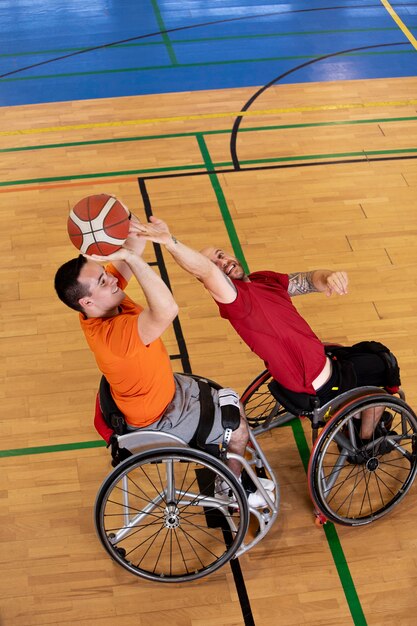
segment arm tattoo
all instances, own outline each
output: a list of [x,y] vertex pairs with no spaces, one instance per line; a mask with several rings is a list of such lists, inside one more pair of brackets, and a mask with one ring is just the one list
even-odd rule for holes
[[171,238],[174,244],[177,244],[178,242],[178,241],[174,235],[171,235]]
[[312,278],[314,271],[309,272],[301,272],[289,274],[289,280],[288,293],[291,297],[305,294],[318,291],[313,282]]

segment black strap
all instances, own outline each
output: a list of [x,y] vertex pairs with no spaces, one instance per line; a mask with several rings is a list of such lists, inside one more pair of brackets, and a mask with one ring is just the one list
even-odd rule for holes
[[224,430],[229,429],[233,431],[239,427],[241,418],[240,414],[239,399],[236,392],[228,388],[223,388],[218,391],[219,403],[221,411],[222,426]]
[[120,448],[118,442],[116,435],[112,435],[110,439],[108,447],[110,446],[112,459],[111,464],[114,468],[121,462],[133,454],[126,448]]
[[211,393],[211,389],[208,383],[199,379],[197,381],[200,392],[200,414],[199,421],[196,432],[193,438],[197,447],[206,451],[209,447],[206,443],[208,437],[212,429],[214,422],[214,417],[215,413],[213,399]]

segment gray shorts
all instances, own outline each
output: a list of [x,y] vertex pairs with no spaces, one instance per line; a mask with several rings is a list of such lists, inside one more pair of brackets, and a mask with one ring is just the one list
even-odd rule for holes
[[[192,438],[196,431],[199,422],[200,412],[199,387],[197,381],[190,377],[182,374],[174,373],[176,389],[174,397],[161,418],[157,421],[146,427],[146,430],[153,430],[162,431],[176,435],[188,443]],[[207,444],[219,444],[223,439],[224,430],[222,426],[221,411],[219,404],[217,390],[211,388],[211,392],[214,405],[214,421],[212,429],[206,441]],[[139,430],[130,427],[129,430]]]

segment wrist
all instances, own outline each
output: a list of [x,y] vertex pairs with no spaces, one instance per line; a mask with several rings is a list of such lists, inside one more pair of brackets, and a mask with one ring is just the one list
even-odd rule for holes
[[142,258],[140,254],[134,250],[129,248],[125,248],[126,251],[124,261],[129,265],[136,264]]
[[169,234],[165,243],[165,245],[168,250],[171,249],[171,250],[178,246],[179,242],[174,235],[170,234]]

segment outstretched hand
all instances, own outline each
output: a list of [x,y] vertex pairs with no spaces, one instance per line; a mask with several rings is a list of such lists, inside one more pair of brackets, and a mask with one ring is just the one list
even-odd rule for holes
[[340,295],[344,295],[348,293],[348,277],[346,272],[342,271],[335,271],[328,274],[325,280],[325,291],[326,296],[330,297],[334,293]]
[[168,226],[164,221],[160,219],[155,216],[151,216],[149,223],[141,223],[138,228],[140,234],[142,235],[144,239],[149,240],[155,243],[164,244],[168,243],[171,238],[171,234]]

